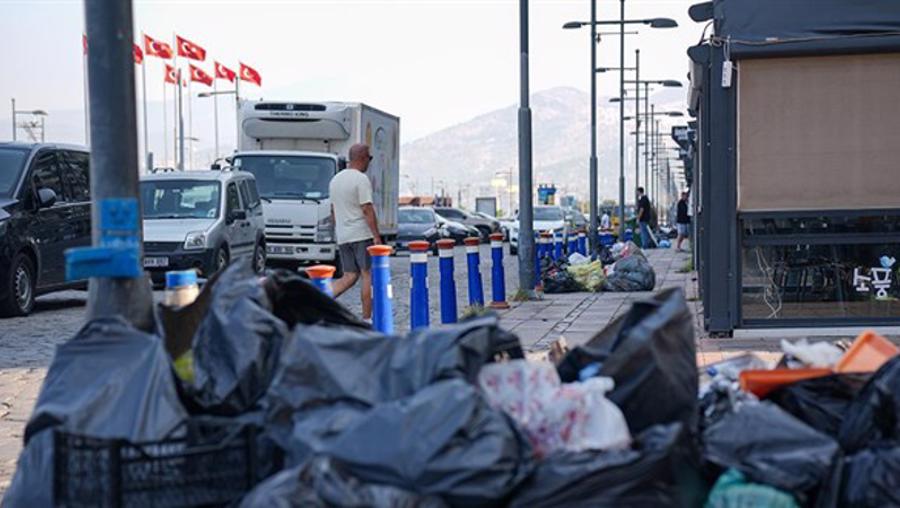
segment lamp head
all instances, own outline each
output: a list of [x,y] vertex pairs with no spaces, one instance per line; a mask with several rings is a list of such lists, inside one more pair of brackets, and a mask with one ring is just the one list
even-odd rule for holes
[[652,28],[674,28],[678,26],[676,21],[670,18],[654,18],[645,22]]
[[573,21],[569,22],[568,22],[563,25],[563,29],[577,29],[581,28],[584,24],[583,22]]
[[674,80],[661,80],[660,84],[665,87],[682,87],[682,83],[680,81]]

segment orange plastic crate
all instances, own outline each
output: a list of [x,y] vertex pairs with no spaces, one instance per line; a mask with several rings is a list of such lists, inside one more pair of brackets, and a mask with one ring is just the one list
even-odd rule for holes
[[900,349],[885,338],[872,331],[866,331],[857,338],[835,366],[835,371],[841,373],[863,373],[876,371],[892,357],[900,353]]
[[763,398],[771,392],[783,386],[799,381],[826,376],[832,373],[831,369],[823,368],[806,368],[802,369],[747,370],[741,372],[739,378],[740,386],[743,391],[752,393],[758,397]]

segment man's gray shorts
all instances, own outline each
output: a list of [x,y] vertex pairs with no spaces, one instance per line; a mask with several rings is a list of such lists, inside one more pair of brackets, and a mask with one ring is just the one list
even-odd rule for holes
[[341,265],[343,272],[360,273],[362,270],[367,271],[371,271],[371,259],[367,251],[367,247],[374,245],[373,239],[369,239],[339,245],[339,253]]
[[690,235],[690,224],[677,223],[677,231],[679,235],[687,239]]

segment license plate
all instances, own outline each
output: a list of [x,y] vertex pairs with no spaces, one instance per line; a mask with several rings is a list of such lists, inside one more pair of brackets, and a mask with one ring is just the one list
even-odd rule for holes
[[169,259],[166,257],[145,257],[143,263],[143,267],[154,268],[167,267],[169,264]]
[[284,255],[288,255],[293,253],[293,249],[291,247],[272,245],[267,245],[267,253],[269,254]]

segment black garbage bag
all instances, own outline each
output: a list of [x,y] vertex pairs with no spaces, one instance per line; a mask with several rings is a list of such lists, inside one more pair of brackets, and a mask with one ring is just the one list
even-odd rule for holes
[[823,377],[800,381],[785,386],[769,394],[766,398],[813,428],[834,438],[838,437],[841,424],[850,405],[865,383],[869,376],[864,374],[836,374]]
[[841,497],[837,506],[844,508],[879,508],[893,506],[900,506],[900,445],[895,445],[891,447],[877,447],[865,450],[844,459],[841,484]]
[[881,367],[865,385],[849,408],[841,426],[839,440],[843,449],[847,452],[854,452],[880,441],[900,443],[900,356],[896,356]]
[[54,429],[100,438],[118,438],[133,441],[152,441],[165,437],[188,416],[179,399],[169,360],[160,339],[134,328],[120,318],[103,318],[89,322],[70,340],[58,346],[24,433],[24,447],[11,485],[4,498],[3,506],[52,506],[53,434]]
[[514,494],[510,506],[526,508],[543,507],[658,507],[699,507],[705,497],[706,486],[699,469],[699,458],[690,433],[679,423],[651,427],[638,435],[630,449],[602,451],[564,452],[551,455],[540,462],[533,473]]
[[350,474],[365,482],[391,485],[422,494],[438,495],[455,504],[475,505],[490,504],[502,498],[528,473],[532,449],[504,413],[490,408],[473,386],[480,368],[500,353],[522,358],[517,338],[499,329],[496,317],[487,316],[444,327],[419,330],[406,337],[389,337],[367,330],[344,327],[298,325],[281,359],[280,367],[265,400],[269,433],[286,452],[288,465],[299,465],[318,453],[331,456],[343,463]]
[[207,311],[193,338],[192,346],[194,379],[184,384],[187,400],[196,412],[223,415],[236,415],[254,408],[267,389],[275,372],[282,344],[289,334],[286,324],[271,312],[272,305],[260,279],[253,271],[248,261],[231,264],[219,277],[212,288]]
[[618,260],[614,263],[612,273],[608,274],[604,286],[604,291],[617,292],[651,291],[654,289],[656,280],[655,272],[653,268],[643,255],[639,255],[636,253]]
[[623,410],[632,435],[654,425],[682,421],[692,431],[696,431],[698,414],[698,384],[692,316],[686,304],[683,292],[676,287],[635,302],[627,313],[619,317],[585,344],[572,349],[556,367],[563,382],[573,382],[579,380],[579,372],[589,364],[598,363],[601,367],[597,375],[614,378],[615,388],[606,396]]
[[552,262],[548,257],[547,261],[550,261],[542,271],[542,284],[544,292],[550,294],[568,293],[582,291],[586,289],[580,284],[579,284],[567,269],[568,263],[562,260]]
[[336,300],[326,295],[297,273],[285,270],[276,270],[267,277],[264,286],[272,304],[274,314],[286,323],[291,330],[298,323],[307,324],[326,323],[368,329],[372,328]]
[[443,508],[447,505],[439,498],[431,496],[423,496],[391,486],[365,483],[352,476],[339,463],[328,457],[314,457],[303,465],[282,471],[259,485],[242,500],[239,508]]
[[801,499],[810,494],[814,494],[828,479],[833,467],[841,453],[835,440],[809,426],[770,402],[742,404],[707,428],[703,435],[704,457],[709,461],[724,468],[734,468],[740,471],[752,482],[769,485],[793,494]]

